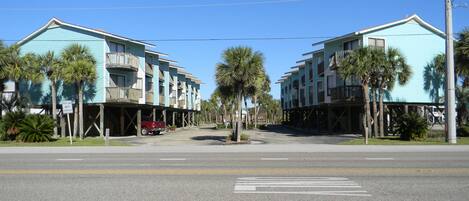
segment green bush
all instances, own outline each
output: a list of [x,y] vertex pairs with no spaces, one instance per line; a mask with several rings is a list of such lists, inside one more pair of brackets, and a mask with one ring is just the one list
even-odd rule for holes
[[226,128],[224,124],[218,124],[216,125],[216,129],[226,129],[224,128],[229,129],[231,129],[232,128],[230,123],[228,123],[227,127],[226,125]]
[[19,128],[19,124],[23,121],[25,117],[25,113],[21,111],[16,111],[14,112],[9,112],[5,114],[2,121],[1,132],[3,135],[2,139],[7,140],[16,140],[18,135],[20,132]]
[[469,125],[467,124],[465,125],[463,125],[459,127],[457,131],[457,135],[460,137],[469,137]]
[[41,115],[35,114],[33,115],[28,115],[18,126],[20,130],[19,139],[24,142],[47,142],[51,140],[53,134],[54,122],[52,118],[46,115]]
[[400,138],[404,140],[422,141],[426,139],[427,137],[428,128],[428,124],[425,118],[421,117],[419,114],[415,113],[409,113],[401,116],[398,119],[396,123],[397,127],[396,131],[400,134]]
[[[241,141],[248,141],[249,139],[249,135],[248,135],[244,133],[242,133],[240,137]],[[231,134],[226,137],[226,141],[236,141],[236,139],[233,134]]]

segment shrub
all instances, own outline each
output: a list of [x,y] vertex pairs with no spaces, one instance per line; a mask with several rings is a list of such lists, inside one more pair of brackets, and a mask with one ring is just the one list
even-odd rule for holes
[[459,127],[457,131],[457,135],[460,137],[469,137],[469,124],[465,124],[467,125],[463,125]]
[[4,137],[2,137],[6,140],[16,140],[17,137],[20,132],[19,127],[20,122],[22,122],[25,117],[25,113],[21,111],[17,111],[13,112],[7,112],[3,118],[2,125],[1,130],[2,128],[2,133],[4,133]]
[[409,113],[403,115],[399,118],[398,119],[396,123],[397,127],[396,131],[400,134],[400,138],[404,140],[408,140],[421,141],[426,139],[427,137],[428,128],[428,124],[425,118],[421,117],[419,114],[415,113]]
[[51,140],[53,134],[54,122],[52,118],[46,115],[41,115],[35,114],[33,115],[28,115],[18,126],[20,130],[19,139],[24,142],[47,142]]
[[[248,141],[249,139],[249,135],[248,135],[244,133],[242,133],[240,137],[241,141]],[[233,134],[231,134],[227,136],[226,139],[227,143],[229,141],[236,141],[236,137],[235,139]]]
[[266,124],[262,124],[257,127],[261,130],[268,130],[268,126]]

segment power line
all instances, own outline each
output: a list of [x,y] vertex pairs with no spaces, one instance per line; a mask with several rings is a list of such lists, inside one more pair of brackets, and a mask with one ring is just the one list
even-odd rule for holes
[[[250,37],[228,38],[186,38],[152,39],[134,39],[143,42],[195,42],[216,41],[260,41],[283,40],[300,40],[323,39],[330,39],[338,36],[298,36],[296,37]],[[49,39],[45,40],[34,40],[37,41],[42,41],[46,42],[50,41],[57,42],[62,42],[75,41],[79,42],[96,41],[101,41],[103,40],[92,39],[86,40],[88,39]],[[417,33],[413,34],[398,34],[376,35],[372,36],[379,37],[391,37],[414,36],[426,36],[434,34],[422,33]],[[17,39],[6,39],[2,41],[14,42],[15,41],[20,41]]]
[[241,6],[250,6],[257,5],[276,4],[293,3],[297,2],[301,2],[304,0],[266,0],[264,1],[238,2],[226,3],[217,3],[197,4],[175,5],[146,6],[128,6],[106,7],[58,7],[52,8],[54,7],[44,8],[0,8],[0,11],[49,11],[53,10],[70,11],[75,11],[98,10],[135,10],[150,9],[154,9],[185,8],[193,8],[214,7],[218,7]]

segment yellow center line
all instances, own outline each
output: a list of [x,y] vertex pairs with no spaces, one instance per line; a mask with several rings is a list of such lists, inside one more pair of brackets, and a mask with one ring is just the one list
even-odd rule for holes
[[414,175],[418,176],[453,175],[469,175],[469,168],[252,168],[226,169],[212,168],[210,169],[194,168],[188,169],[13,169],[0,169],[0,175],[56,175],[340,175],[373,176]]

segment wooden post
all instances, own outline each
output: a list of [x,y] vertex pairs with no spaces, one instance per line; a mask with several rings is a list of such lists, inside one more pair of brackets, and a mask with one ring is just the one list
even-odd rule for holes
[[408,109],[409,109],[407,104],[406,106],[405,104],[404,108],[406,115],[408,113]]
[[99,112],[100,112],[100,137],[104,137],[104,104],[100,104],[99,106],[100,110]]
[[152,112],[152,117],[153,121],[156,121],[156,109],[157,108],[153,107]]
[[333,122],[332,123],[333,114],[331,106],[327,106],[327,119],[328,133],[331,134],[332,132],[332,128],[333,130],[332,126]]
[[66,128],[65,117],[62,113],[60,116],[60,121],[61,133],[61,137],[64,138],[66,137]]
[[122,136],[126,135],[124,133],[125,124],[124,126],[125,120],[124,113],[124,109],[122,106],[120,109],[120,135]]
[[140,138],[141,134],[141,109],[138,109],[137,114],[137,136],[139,136]]
[[349,106],[347,106],[347,128],[348,132],[350,132],[351,134],[352,130],[352,116],[351,107]]
[[185,125],[185,114],[186,113],[182,112],[182,126],[184,129]]
[[167,118],[166,114],[166,110],[165,108],[162,112],[163,117],[163,121],[166,125],[167,123]]
[[172,124],[174,127],[176,122],[175,121],[176,117],[176,113],[174,110],[172,113]]

